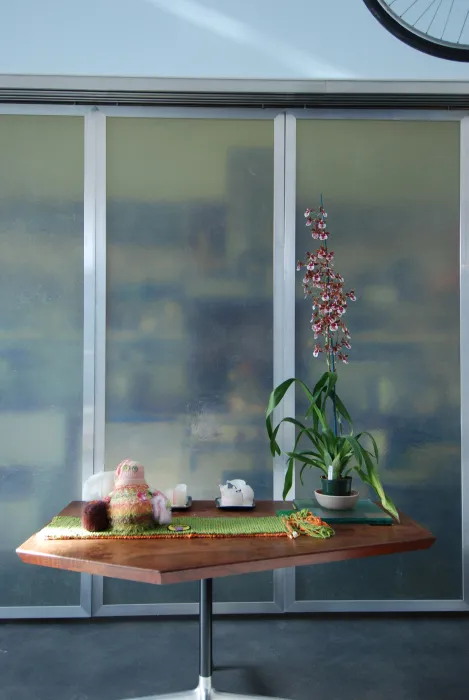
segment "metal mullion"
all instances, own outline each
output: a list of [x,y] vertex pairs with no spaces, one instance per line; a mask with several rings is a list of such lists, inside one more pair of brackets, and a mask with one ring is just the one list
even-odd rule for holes
[[84,105],[66,105],[44,104],[0,104],[0,115],[37,116],[85,116],[91,111],[92,107]]
[[[278,115],[274,122],[274,259],[273,263],[274,275],[274,387],[295,374],[295,190],[296,174],[296,119],[290,115]],[[286,608],[286,592],[288,584],[294,574],[293,570],[285,569],[274,571],[274,600],[280,611]],[[274,500],[282,500],[285,471],[285,458],[276,456],[273,461],[274,475]],[[294,415],[295,407],[295,394],[293,386],[275,414],[276,421],[288,415]],[[293,426],[283,425],[279,433],[279,444],[284,446],[290,443],[294,436]],[[294,484],[289,497],[294,497]]]
[[467,111],[462,110],[456,111],[449,111],[444,109],[426,110],[394,109],[383,107],[384,108],[366,109],[354,109],[345,108],[325,109],[321,108],[309,109],[293,109],[289,110],[289,114],[300,120],[345,120],[349,121],[360,120],[397,121],[460,121],[463,117],[467,116]]
[[88,91],[112,93],[117,92],[153,92],[234,93],[326,94],[357,94],[378,95],[382,94],[449,95],[466,95],[469,90],[469,81],[464,79],[454,80],[441,79],[433,80],[307,79],[300,79],[204,78],[113,76],[76,76],[66,75],[4,74],[0,77],[0,89],[24,89],[37,91],[39,101],[42,92],[50,90],[59,91],[77,91],[77,100],[84,91]]
[[469,607],[466,601],[460,600],[415,600],[411,599],[403,600],[312,600],[296,601],[288,607],[286,611],[293,614],[302,613],[362,613],[437,612],[463,612],[468,611]]
[[106,117],[101,110],[95,112],[97,121],[96,160],[96,299],[95,332],[95,422],[94,458],[94,473],[103,471],[105,464],[105,409],[106,347],[106,236]]
[[226,119],[263,120],[270,121],[279,115],[279,108],[268,108],[264,109],[257,107],[252,108],[232,107],[226,107],[166,106],[155,107],[147,106],[128,106],[124,105],[116,106],[106,106],[104,105],[99,108],[106,116],[124,118],[145,118],[176,119],[180,118],[189,119]]
[[[96,294],[96,258],[95,254],[96,240],[96,214],[95,201],[96,179],[96,110],[90,110],[84,120],[84,233],[83,250],[84,254],[83,305],[83,413],[82,436],[82,484],[93,474],[94,464],[95,402],[95,316]],[[92,577],[88,574],[81,574],[80,583],[80,602],[83,609],[89,616],[91,613]]]
[[[296,171],[296,119],[290,115],[282,115],[276,118],[274,127],[275,139],[274,220],[274,386],[295,375],[295,193]],[[282,496],[285,472],[285,458],[276,456],[274,460],[274,500],[281,500]],[[277,422],[287,415],[294,416],[295,406],[295,392],[292,386],[274,415]],[[293,425],[284,424],[279,432],[279,445],[284,446],[290,444],[295,435]],[[294,484],[289,497],[294,498]]]
[[4,620],[21,619],[25,620],[36,619],[56,619],[79,618],[85,618],[89,617],[87,610],[81,605],[47,605],[43,606],[39,605],[26,605],[24,606],[5,606],[0,607],[0,619]]
[[[105,209],[106,205],[105,190],[105,137],[106,117],[94,107],[85,117],[85,165],[84,188],[84,344],[83,367],[83,415],[82,476],[83,482],[90,476],[104,468],[105,352],[106,312],[106,226]],[[81,605],[89,616],[99,606],[96,596],[102,589],[90,574],[81,574]]]
[[[96,611],[96,617],[123,616],[146,616],[150,615],[167,616],[173,616],[196,615],[198,611],[198,603],[193,602],[189,603],[137,603],[105,604]],[[273,601],[248,601],[230,602],[222,602],[214,603],[214,614],[219,615],[242,615],[277,614],[282,611],[279,606]]]
[[[289,113],[286,117],[285,132],[285,234],[284,267],[285,292],[284,301],[284,341],[285,345],[284,366],[284,378],[296,377],[295,340],[295,305],[296,297],[295,293],[296,277],[296,117]],[[296,568],[289,568],[284,570],[283,609],[287,610],[296,585]],[[296,416],[295,387],[291,387],[283,403],[284,415]],[[283,438],[287,444],[293,444],[295,430],[292,424],[285,425]],[[289,498],[293,499],[295,495],[295,473]]]
[[[279,384],[284,378],[284,348],[283,321],[284,309],[283,305],[284,283],[283,272],[284,262],[285,220],[285,125],[286,115],[282,114],[276,117],[274,121],[274,204],[273,259],[273,388]],[[284,590],[286,570],[281,569],[273,572],[273,595],[275,603],[280,610],[284,610]],[[273,457],[273,494],[274,500],[280,500],[282,496],[284,471],[283,462],[279,457]],[[278,419],[278,410],[275,415]]]
[[467,347],[469,347],[469,321],[467,310],[469,303],[469,116],[461,120],[460,131],[460,361],[461,383],[461,464],[462,526],[462,579],[463,599],[467,607],[469,603],[469,505],[467,501],[469,497],[468,485],[469,481],[469,364],[467,356]]

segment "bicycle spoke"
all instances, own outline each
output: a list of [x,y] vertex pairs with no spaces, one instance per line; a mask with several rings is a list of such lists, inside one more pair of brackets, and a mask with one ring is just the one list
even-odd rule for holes
[[409,7],[400,15],[399,16],[402,20],[409,10],[420,1],[418,0],[413,0],[413,1]]
[[413,24],[413,26],[416,26],[420,20],[431,8],[438,0],[433,0],[432,2],[424,11]]
[[466,24],[469,13],[469,9],[466,14],[466,16],[461,30],[460,34],[458,38],[458,43],[459,43],[463,32]]
[[451,6],[447,17],[446,20],[442,34],[440,38],[443,39],[445,31],[448,24],[449,19],[454,5],[454,0],[451,1]]
[[429,25],[427,29],[427,33],[429,33],[433,24],[434,21],[442,5],[443,1],[444,0],[440,0],[439,5],[438,5],[436,10]]

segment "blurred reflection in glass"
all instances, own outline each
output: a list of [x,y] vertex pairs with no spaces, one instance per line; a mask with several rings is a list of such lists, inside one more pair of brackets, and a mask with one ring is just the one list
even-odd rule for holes
[[0,239],[0,288],[0,501],[0,606],[47,605],[79,605],[79,574],[63,573],[59,576],[51,569],[24,566],[15,554],[15,548],[81,492],[81,477],[83,310],[83,118],[72,117],[0,115]]
[[[427,122],[313,120],[297,122],[297,250],[299,255],[308,248],[309,240],[302,213],[306,206],[316,205],[322,192],[329,217],[329,228],[333,232],[337,266],[359,298],[346,314],[353,342],[349,366],[340,365],[340,395],[353,416],[356,427],[374,432],[380,448],[382,481],[396,505],[430,529],[438,539],[430,551],[297,570],[297,599],[458,599],[461,595],[461,496],[459,320],[459,123]],[[310,305],[302,299],[301,280],[297,277],[296,376],[313,382],[325,368],[312,357],[313,335],[309,329]],[[305,478],[305,487],[297,482],[297,496],[310,496],[320,476],[312,472]],[[299,396],[298,413],[303,409]]]
[[[108,119],[108,262],[106,410],[106,469],[112,469],[126,456],[144,462],[151,483],[163,490],[185,482],[192,497],[212,499],[219,493],[218,485],[229,478],[242,477],[252,485],[258,498],[272,497],[272,460],[265,440],[264,405],[273,383],[272,342],[273,121],[112,118]],[[105,580],[105,602],[196,601],[197,587],[149,588]],[[235,590],[223,581],[217,582],[217,596],[237,600],[272,600],[272,574],[238,580]]]

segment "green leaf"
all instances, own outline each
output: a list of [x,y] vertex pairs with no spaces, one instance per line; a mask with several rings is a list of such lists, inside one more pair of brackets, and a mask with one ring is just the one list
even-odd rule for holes
[[345,458],[347,454],[352,457],[352,452],[350,448],[350,446],[346,440],[342,437],[341,440],[342,440],[339,455],[340,453],[341,457]]
[[[303,426],[299,431],[298,431],[295,442],[293,450],[296,451],[299,443],[304,434],[307,436],[313,444],[317,450],[319,449],[318,445],[317,436],[311,428],[307,428]],[[294,419],[285,419],[285,421],[293,422]]]
[[272,413],[282,400],[290,387],[296,380],[295,378],[291,378],[284,381],[271,392],[266,411],[266,427],[270,441],[272,441],[273,430],[272,425]]
[[327,394],[332,395],[333,392],[335,388],[337,382],[338,376],[336,372],[329,372],[327,387]]
[[287,463],[288,467],[285,476],[283,494],[283,500],[285,500],[288,494],[292,487],[293,481],[294,463],[294,459],[290,458]]
[[[319,422],[317,413],[314,409],[312,405],[310,408],[310,414],[312,413],[313,419],[313,428],[315,432],[319,432]],[[321,409],[321,403],[320,398],[318,398],[315,405],[318,411],[322,410]],[[308,414],[309,412],[307,412],[305,417],[309,417]]]
[[333,460],[331,465],[333,469],[333,478],[335,478],[336,479],[340,477],[342,470],[342,466],[341,462],[340,457],[338,454]]
[[291,423],[298,427],[303,431],[306,431],[307,429],[301,422],[293,418],[289,417],[284,417],[279,423],[273,431],[270,440],[270,449],[272,456],[281,455],[281,450],[278,444],[277,439],[277,435],[279,430],[282,423]]
[[353,425],[352,420],[345,406],[337,394],[336,394],[335,398],[335,402],[337,411],[350,425],[351,426]]
[[300,461],[305,464],[316,467],[327,473],[326,467],[322,463],[322,462],[316,459],[306,456],[305,453],[288,452],[287,454],[290,459],[296,460]]
[[395,518],[397,522],[400,522],[400,519],[398,511],[395,505],[391,499],[387,496],[385,495],[384,499],[381,500],[381,503],[384,509]]
[[381,498],[384,493],[383,487],[381,485],[377,476],[377,468],[371,457],[369,452],[360,444],[361,449],[364,462],[367,469],[368,474],[371,480],[373,474],[376,476],[380,491],[376,491]]
[[325,386],[330,380],[330,375],[335,373],[332,373],[326,370],[320,378],[316,384],[313,389],[313,395],[316,399],[323,390]]
[[357,468],[357,471],[364,482],[370,485],[375,491],[379,498],[384,509],[388,512],[398,521],[399,521],[398,511],[390,498],[386,496],[375,465],[372,460],[369,453],[360,445],[364,462],[366,466],[366,474]]
[[[298,454],[302,454],[312,457],[321,461],[322,460],[322,456],[316,452],[307,450],[308,451],[303,451],[300,453]],[[297,451],[295,450],[294,450],[295,452]]]
[[322,405],[321,396],[324,392],[327,396],[327,389],[326,385],[329,385],[331,373],[326,371],[321,377],[316,384],[314,388],[312,393],[312,397],[310,400],[310,405],[304,417],[308,417],[313,414],[314,409],[313,407],[315,403],[319,410],[322,410]]
[[372,434],[366,431],[362,431],[359,435],[356,436],[358,440],[362,435],[365,435],[370,438],[370,439],[372,443],[374,452],[374,456],[377,463],[379,460],[379,454],[377,444]]
[[355,471],[359,474],[361,480],[366,484],[372,486],[367,474],[364,470],[357,466],[354,467]]
[[392,501],[385,493],[379,478],[375,472],[370,478],[372,486],[378,495],[380,499],[382,505],[384,509],[388,512],[399,522],[399,515],[397,509]]
[[300,476],[299,474],[301,484],[304,485],[303,478],[303,472],[307,466],[308,465],[304,464],[303,465],[300,471]]
[[322,401],[322,410],[325,411],[327,401],[328,397],[332,402],[335,392],[335,384],[336,386],[338,376],[336,372],[330,372],[328,380],[327,389],[324,393]]
[[362,448],[360,444],[357,439],[349,435],[344,438],[349,444],[358,463],[358,466],[361,467],[363,463]]
[[316,398],[305,383],[298,379],[294,380],[299,384],[305,394],[307,398],[310,403],[314,403],[316,399]]
[[279,446],[277,442],[277,435],[280,428],[280,424],[276,426],[276,427],[272,433],[270,439],[270,450],[273,457],[275,457],[276,454],[280,455],[281,451]]
[[328,428],[327,422],[325,417],[322,411],[320,410],[316,404],[313,404],[313,409],[316,416],[324,432],[327,432]]
[[308,429],[302,422],[294,418],[288,417],[286,417],[281,420],[279,424],[285,422],[290,423],[298,427],[302,430],[307,431]]
[[284,397],[291,385],[297,380],[295,378],[291,378],[286,380],[276,387],[271,393],[269,399],[268,405],[266,411],[266,417],[270,416],[271,414],[280,403]]

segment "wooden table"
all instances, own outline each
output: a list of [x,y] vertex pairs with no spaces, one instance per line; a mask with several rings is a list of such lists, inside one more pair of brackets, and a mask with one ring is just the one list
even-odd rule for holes
[[[404,515],[401,515],[401,523],[390,526],[362,525],[346,525],[334,526],[337,535],[328,540],[318,540],[303,536],[295,540],[273,537],[193,539],[99,540],[42,540],[35,534],[16,550],[19,556],[26,563],[74,571],[155,584],[161,584],[200,580],[199,633],[200,658],[199,663],[199,685],[194,691],[153,697],[145,700],[172,700],[176,698],[198,700],[238,700],[249,697],[253,700],[263,700],[252,696],[218,693],[212,686],[212,578],[296,566],[339,561],[429,548],[435,540],[432,534]],[[258,502],[255,510],[248,513],[250,517],[276,514],[277,510],[288,508],[288,503]],[[190,515],[221,516],[212,502],[200,501],[193,504]],[[80,516],[83,503],[73,501],[59,514]],[[247,511],[238,514],[246,517]],[[236,516],[234,511],[228,515]]]

